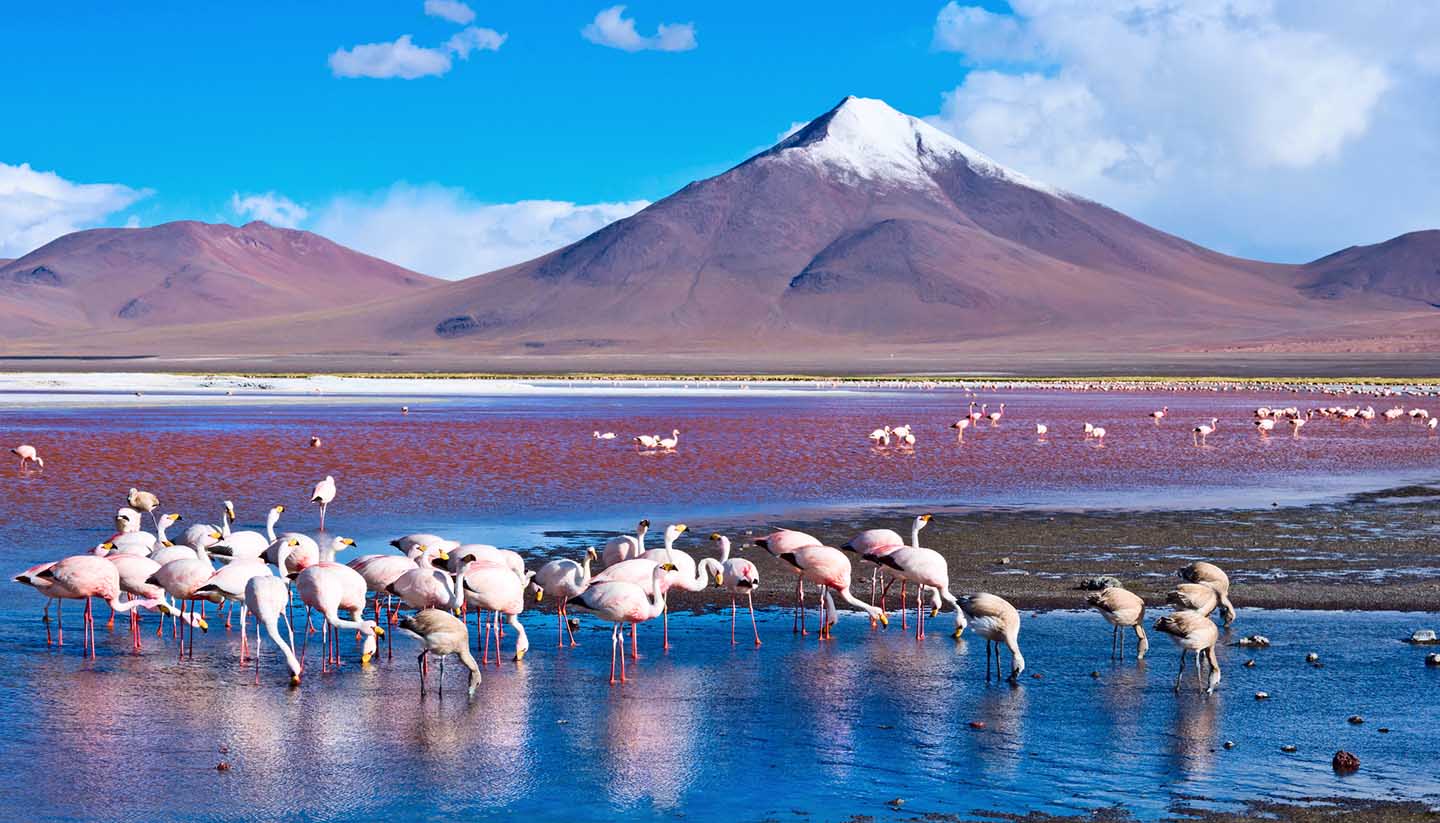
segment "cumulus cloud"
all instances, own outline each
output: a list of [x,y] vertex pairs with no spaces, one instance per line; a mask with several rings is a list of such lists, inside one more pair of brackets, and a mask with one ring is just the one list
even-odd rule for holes
[[646,37],[638,33],[634,19],[623,17],[625,5],[616,5],[600,11],[593,20],[582,29],[582,36],[593,43],[630,52],[649,50],[676,52],[692,50],[697,47],[694,23],[660,23],[655,35]]
[[233,193],[231,199],[231,210],[240,217],[247,220],[260,220],[275,226],[285,228],[298,228],[310,214],[307,209],[281,194],[271,191],[261,194],[247,194]]
[[497,51],[505,41],[507,36],[491,29],[471,26],[457,33],[441,46],[434,48],[414,45],[411,34],[403,35],[392,42],[373,43],[338,49],[330,55],[328,61],[333,75],[342,78],[390,78],[413,79],[430,76],[442,76],[452,69],[454,55],[467,60],[472,50]]
[[425,14],[441,18],[460,25],[466,25],[474,21],[476,15],[472,8],[465,3],[457,0],[425,0],[424,7]]
[[27,162],[16,166],[0,162],[0,257],[19,257],[65,234],[102,224],[113,214],[148,196],[151,192],[113,183],[77,183],[66,179],[54,172],[33,170]]
[[648,205],[646,201],[588,204],[541,200],[499,204],[477,202],[460,189],[433,185],[398,184],[371,195],[338,197],[317,209],[307,227],[335,241],[426,274],[454,279],[484,273],[540,256],[579,239]]
[[1380,8],[1323,0],[1214,0],[1190,4],[1153,0],[1012,0],[1013,17],[950,1],[937,15],[933,43],[939,50],[957,52],[972,69],[943,99],[934,123],[1020,171],[1120,208],[1171,230],[1231,251],[1295,258],[1440,222],[1440,198],[1434,198],[1440,147],[1429,137],[1440,123],[1432,100],[1440,99],[1440,64],[1434,43],[1419,33],[1440,28],[1440,6],[1418,0],[1380,0]]

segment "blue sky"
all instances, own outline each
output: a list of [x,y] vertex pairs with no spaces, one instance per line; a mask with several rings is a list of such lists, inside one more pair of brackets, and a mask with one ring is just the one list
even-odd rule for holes
[[[822,6],[767,2],[631,2],[595,37],[581,34],[608,7],[602,2],[472,2],[445,16],[425,13],[424,0],[249,4],[242,7],[190,3],[14,4],[6,10],[0,64],[8,122],[0,138],[0,257],[20,253],[64,230],[190,218],[239,222],[258,215],[320,231],[391,259],[445,276],[477,273],[557,245],[736,162],[848,94],[876,97],[931,121],[1026,173],[1099,199],[1174,232],[1229,252],[1280,259],[1301,259],[1419,227],[1440,227],[1436,148],[1440,18],[1433,3],[1380,0],[1368,15],[1352,13],[1342,3],[1233,0],[1179,4],[1162,0],[1017,0],[1012,4],[830,2]],[[369,43],[390,48],[402,36],[449,70],[415,79],[351,77],[333,54]],[[467,29],[484,35],[465,59],[443,45]],[[660,24],[678,26],[668,44],[654,38]]]

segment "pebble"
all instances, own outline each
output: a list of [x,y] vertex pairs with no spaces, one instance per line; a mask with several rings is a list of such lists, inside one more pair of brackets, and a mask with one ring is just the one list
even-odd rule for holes
[[1292,744],[1287,744],[1281,746],[1281,751],[1287,753],[1293,753],[1297,751],[1297,747]]
[[1093,671],[1089,674],[1092,678],[1097,679],[1100,677],[1100,673],[1097,671]]
[[1266,700],[1270,698],[1268,692],[1263,691],[1259,691],[1255,693],[1255,700]]
[[1039,673],[1032,673],[1032,678],[1035,679],[1043,679],[1043,674]]
[[1431,653],[1426,656],[1425,663],[1428,666],[1440,666],[1440,653]]
[[1118,578],[1108,575],[1085,578],[1080,582],[1079,587],[1081,590],[1092,591],[1102,591],[1108,588],[1123,588],[1122,582]]
[[1359,715],[1353,715],[1348,718],[1348,723],[1355,725],[1359,725],[1365,722],[1363,717]]
[[217,771],[221,772],[225,772],[231,769],[229,762],[224,761],[220,761],[215,767]]
[[905,801],[903,798],[898,797],[888,801],[888,805],[895,809],[898,809],[904,805]]
[[1227,750],[1233,749],[1236,745],[1234,741],[1228,740],[1223,743],[1223,748]]
[[1243,665],[1248,668],[1252,668],[1256,665],[1254,659],[1247,659]]
[[1305,659],[1307,663],[1314,663],[1318,662],[1319,658],[1319,654],[1311,652],[1306,655]]
[[1351,774],[1359,770],[1360,765],[1360,761],[1358,757],[1352,753],[1342,750],[1338,750],[1335,754],[1332,760],[1332,767],[1335,772],[1339,774]]
[[971,721],[969,725],[972,729],[981,730],[987,727],[985,721]]

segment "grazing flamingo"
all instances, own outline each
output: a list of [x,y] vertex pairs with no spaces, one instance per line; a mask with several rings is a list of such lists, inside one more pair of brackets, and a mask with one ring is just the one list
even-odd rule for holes
[[1306,424],[1306,419],[1300,418],[1292,418],[1288,420],[1292,433],[1292,437],[1297,437],[1302,426]]
[[311,436],[309,443],[310,447],[315,448],[321,447],[322,443],[321,439],[317,436]]
[[1148,415],[1151,417],[1156,425],[1159,425],[1163,419],[1168,413],[1168,406],[1164,406],[1161,410],[1153,411]]
[[121,591],[118,571],[115,565],[104,558],[91,554],[66,557],[37,574],[39,578],[52,581],[53,596],[85,600],[84,637],[83,649],[92,657],[96,656],[92,597],[98,597],[107,603],[113,613],[124,613],[139,608],[156,608],[162,601],[137,599],[124,602],[118,600]]
[[891,430],[888,425],[882,428],[878,428],[874,430],[868,435],[868,439],[874,444],[887,446],[890,444]]
[[413,550],[431,548],[442,549],[448,551],[460,546],[459,542],[448,540],[435,534],[423,533],[413,533],[390,541],[391,546],[408,555]]
[[399,628],[420,640],[423,647],[417,659],[421,676],[421,697],[427,694],[426,674],[428,656],[435,655],[440,659],[440,693],[443,698],[444,662],[447,656],[454,654],[469,671],[467,696],[472,698],[482,678],[480,667],[469,650],[468,641],[468,629],[463,620],[448,612],[439,609],[429,608],[401,618]]
[[957,440],[963,440],[965,430],[970,426],[971,422],[970,418],[963,418],[950,425],[950,428],[957,430]]
[[1106,437],[1106,429],[1102,427],[1092,426],[1090,432],[1089,436],[1103,446],[1105,435]]
[[645,551],[644,544],[651,522],[647,519],[643,519],[638,523],[636,536],[623,535],[610,538],[606,543],[603,552],[603,558],[606,566],[614,565],[625,560],[641,556]]
[[1048,434],[1048,426],[1043,423],[1036,423],[1036,433],[1038,437],[1043,438]]
[[615,684],[615,662],[618,655],[620,662],[620,682],[626,682],[622,627],[624,623],[636,624],[659,617],[665,610],[665,599],[661,577],[668,571],[674,571],[673,565],[659,564],[653,570],[649,595],[640,585],[624,581],[613,581],[594,583],[570,602],[595,612],[598,617],[614,624],[612,631],[612,650],[610,684]]
[[1434,418],[1432,417],[1427,420],[1425,424],[1433,436],[1437,430],[1437,426],[1440,426],[1440,418]]
[[[322,644],[333,634],[334,639],[322,654],[325,667],[332,663],[339,665],[338,639],[341,628],[359,631],[363,638],[361,665],[367,664],[375,653],[377,636],[383,636],[384,630],[371,620],[355,619],[363,613],[366,600],[366,585],[364,579],[358,572],[333,560],[334,547],[321,562],[308,567],[296,577],[296,589],[303,603],[320,612],[324,620],[322,633],[326,626],[333,627],[334,632],[322,634]],[[353,539],[336,537],[333,544],[353,545]],[[338,615],[341,610],[351,612],[351,619],[343,619]]]
[[508,615],[508,623],[517,633],[514,661],[522,661],[529,648],[528,636],[519,619],[525,604],[525,590],[530,582],[530,577],[517,577],[507,566],[484,560],[470,562],[455,574],[454,597],[451,606],[457,609],[463,606],[476,609],[477,628],[483,612],[494,612],[494,617],[486,627],[485,652],[482,656],[482,662],[488,661],[489,640],[492,632],[495,638],[496,666],[500,665],[500,644],[499,623],[501,614]]
[[159,507],[159,500],[155,494],[132,487],[129,491],[127,497],[127,503],[130,508],[143,512],[150,513],[153,521],[156,517],[154,513]]
[[[778,556],[797,570],[802,578],[823,587],[821,596],[819,637],[831,638],[831,629],[838,619],[831,591],[838,592],[842,600],[866,612],[873,623],[877,621],[888,627],[888,619],[883,610],[865,603],[854,596],[850,591],[852,570],[850,561],[840,549],[822,545],[813,545],[782,553]],[[801,625],[804,634],[802,606]]]
[[486,544],[462,544],[447,552],[450,556],[449,567],[452,572],[457,571],[471,561],[482,561],[507,568],[518,578],[526,578],[524,559],[519,553],[512,550],[502,549]]
[[1207,437],[1215,431],[1218,425],[1218,418],[1212,417],[1209,424],[1202,424],[1198,425],[1192,429],[1192,440],[1197,445],[1204,445]]
[[[806,533],[792,530],[779,530],[770,534],[764,538],[756,539],[753,543],[778,558],[784,553],[803,547],[821,545],[818,539]],[[804,577],[797,572],[796,585],[796,602],[792,624],[792,630],[804,633],[803,622],[803,593]]]
[[990,671],[990,650],[993,645],[995,652],[996,678],[1000,677],[1000,655],[999,644],[1003,642],[1012,653],[1011,683],[1016,682],[1026,665],[1018,644],[1018,636],[1020,628],[1020,617],[1016,609],[1007,601],[995,595],[983,592],[959,597],[959,602],[976,633],[986,639],[987,668],[986,677],[988,682]]
[[[879,560],[880,556],[894,551],[907,545],[896,531],[888,529],[872,529],[863,531],[850,541],[841,546],[842,550],[857,553],[861,559],[873,563],[871,593],[872,605],[874,604],[876,585],[881,564]],[[932,516],[925,514],[915,518],[912,525],[910,546],[919,547],[919,530],[927,523]],[[902,579],[902,626],[905,626],[905,597],[907,582]],[[885,598],[893,579],[886,584],[880,596],[882,611],[885,607]]]
[[1179,610],[1195,611],[1207,616],[1211,614],[1219,604],[1218,594],[1212,585],[1204,583],[1180,583],[1166,595],[1166,603]]
[[746,596],[752,623],[756,648],[761,645],[753,605],[753,592],[758,586],[760,581],[758,569],[750,560],[741,558],[731,558],[731,543],[729,538],[714,532],[709,538],[719,545],[721,569],[719,577],[721,583],[731,595],[732,605],[732,645],[736,645],[735,626],[738,611],[737,595],[743,592]]
[[[256,617],[256,645],[255,650],[256,684],[259,680],[262,627],[281,651],[291,675],[291,685],[299,685],[302,667],[294,652],[293,628],[286,613],[290,603],[289,579],[282,574],[278,576],[254,576],[247,581],[244,592],[244,602],[246,609]],[[283,615],[286,621],[287,636],[282,636],[279,631],[279,621]],[[281,556],[279,567],[284,568],[285,557]]]
[[429,565],[417,566],[404,572],[386,586],[387,593],[398,596],[407,607],[415,609],[436,608],[449,608],[454,598],[454,590],[452,576],[446,571]]
[[1097,610],[1112,626],[1112,658],[1118,656],[1124,658],[1124,627],[1132,627],[1137,637],[1137,660],[1144,659],[1149,646],[1143,623],[1145,604],[1140,596],[1122,587],[1112,586],[1086,597],[1086,604]]
[[546,592],[557,601],[557,647],[564,647],[567,631],[571,647],[578,645],[566,619],[566,602],[581,593],[589,585],[591,577],[591,563],[599,557],[594,547],[588,547],[580,562],[564,558],[552,560],[541,567],[535,574],[533,581],[536,586],[536,599],[538,603]]
[[908,424],[891,428],[890,431],[892,435],[899,439],[903,440],[912,433],[912,427]]
[[[145,582],[158,584],[179,604],[194,613],[197,601],[211,599],[197,594],[196,590],[203,586],[216,571],[206,549],[196,548],[194,557],[182,557],[165,563]],[[193,630],[188,632],[189,642],[188,652],[193,656]],[[187,649],[183,637],[179,645],[180,656],[185,656]],[[213,602],[219,602],[219,598],[215,598]],[[182,547],[171,547],[176,550]]]
[[334,498],[336,494],[336,484],[333,476],[327,475],[323,480],[316,483],[312,492],[311,501],[320,504],[320,531],[324,531],[325,516],[329,504]]
[[1236,618],[1235,610],[1228,596],[1230,585],[1229,577],[1217,566],[1207,562],[1192,562],[1178,571],[1179,576],[1187,582],[1208,584],[1215,589],[1224,620],[1224,624],[1228,626]]
[[1275,419],[1266,418],[1254,420],[1256,427],[1262,437],[1267,436],[1274,429],[1275,423]]
[[22,472],[26,469],[28,463],[33,462],[39,468],[43,470],[44,466],[44,462],[33,445],[21,444],[11,449],[11,453],[19,457],[20,461],[19,467]]
[[657,444],[660,448],[668,451],[672,451],[676,449],[678,445],[678,440],[680,432],[676,428],[672,433],[670,437],[660,439]]
[[[104,556],[116,567],[121,589],[129,598],[160,601],[156,609],[163,614],[184,619],[190,628],[199,628],[203,631],[208,631],[208,625],[202,616],[195,614],[184,615],[166,601],[166,594],[163,588],[149,581],[160,566],[151,558],[113,552]],[[140,651],[141,645],[138,612],[131,611],[130,616],[132,637],[135,649]],[[163,617],[157,628],[157,637],[163,630]]]
[[613,432],[606,432],[602,433],[597,430],[592,435],[595,440],[614,440],[617,435]]
[[[924,634],[923,619],[923,604],[925,587],[931,587],[938,595],[939,599],[950,604],[955,610],[955,624],[954,637],[959,638],[966,627],[966,619],[955,597],[951,594],[948,573],[948,563],[939,552],[918,546],[918,531],[931,521],[932,515],[924,514],[917,518],[912,533],[912,545],[898,548],[875,556],[874,560],[889,569],[903,580],[917,585],[917,614],[916,639],[922,638]],[[931,618],[939,614],[939,602],[932,609]]]
[[642,435],[637,436],[632,439],[640,448],[651,449],[657,448],[660,442],[659,436],[655,435]]
[[1218,639],[1218,627],[1207,617],[1195,611],[1181,610],[1158,619],[1154,625],[1155,629],[1170,635],[1180,649],[1180,667],[1174,687],[1175,691],[1179,692],[1184,670],[1187,652],[1195,652],[1197,678],[1201,678],[1203,671],[1202,658],[1210,664],[1210,671],[1206,693],[1211,694],[1222,679],[1214,649]]

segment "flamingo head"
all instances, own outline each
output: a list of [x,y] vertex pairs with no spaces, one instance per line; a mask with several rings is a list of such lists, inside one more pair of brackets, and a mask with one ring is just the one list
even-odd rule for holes
[[599,561],[599,555],[594,546],[589,546],[586,550],[586,557],[592,561]]
[[229,500],[225,500],[223,503],[225,516],[229,523],[233,524],[236,520],[236,516],[233,502]]

